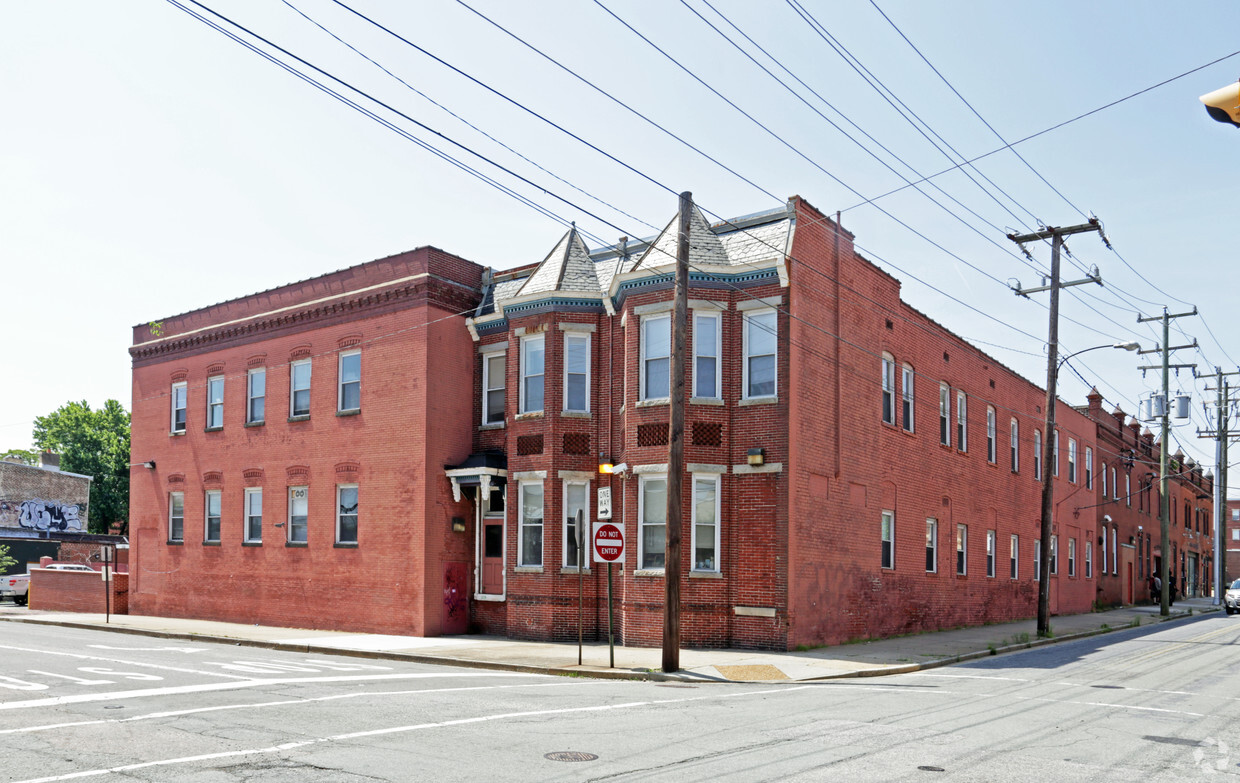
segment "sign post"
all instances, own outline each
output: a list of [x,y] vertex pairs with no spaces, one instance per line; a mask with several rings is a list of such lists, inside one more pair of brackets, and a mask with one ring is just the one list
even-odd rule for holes
[[593,537],[594,562],[606,562],[608,570],[608,617],[609,667],[614,669],[613,597],[612,582],[612,563],[623,562],[624,550],[624,534],[621,526],[610,522],[596,522],[594,526]]
[[576,512],[574,530],[578,550],[576,561],[578,574],[579,594],[579,604],[578,621],[579,629],[578,666],[582,666],[583,624],[583,593],[584,550],[588,543],[584,526],[584,511],[580,509]]

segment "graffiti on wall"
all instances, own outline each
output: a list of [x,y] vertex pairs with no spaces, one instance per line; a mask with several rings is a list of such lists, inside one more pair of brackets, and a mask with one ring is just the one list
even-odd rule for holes
[[20,502],[0,500],[0,524],[13,527],[20,527],[34,530],[59,532],[64,531],[84,531],[80,515],[80,506],[76,504],[68,505],[36,498]]

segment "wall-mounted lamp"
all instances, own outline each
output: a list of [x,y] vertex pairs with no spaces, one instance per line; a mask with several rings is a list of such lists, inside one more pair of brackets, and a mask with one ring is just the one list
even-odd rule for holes
[[757,447],[759,448],[752,448],[747,451],[747,462],[749,466],[757,467],[763,465],[765,460],[765,453],[763,448]]
[[152,460],[143,463],[143,467],[150,470],[154,470],[156,467],[156,461]]
[[610,459],[601,454],[600,453],[598,471],[601,474],[610,474],[614,472],[614,466]]

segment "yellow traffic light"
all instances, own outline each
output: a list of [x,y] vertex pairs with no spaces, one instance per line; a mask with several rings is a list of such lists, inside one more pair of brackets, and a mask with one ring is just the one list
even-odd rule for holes
[[1233,124],[1240,128],[1240,81],[1201,96],[1199,100],[1205,105],[1210,117],[1217,121]]

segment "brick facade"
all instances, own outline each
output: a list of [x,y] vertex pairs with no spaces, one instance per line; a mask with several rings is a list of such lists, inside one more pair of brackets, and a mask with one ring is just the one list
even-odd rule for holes
[[64,472],[54,469],[4,461],[0,461],[0,537],[22,537],[63,532],[84,532],[88,529],[90,477]]

